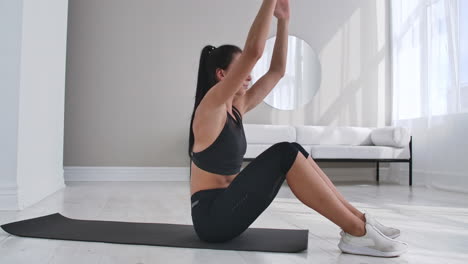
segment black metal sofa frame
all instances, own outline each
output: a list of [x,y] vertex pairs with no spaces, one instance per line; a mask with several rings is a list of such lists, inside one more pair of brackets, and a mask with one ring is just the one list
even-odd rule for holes
[[[322,161],[327,162],[376,162],[376,180],[378,184],[379,182],[379,163],[382,162],[405,162],[409,163],[409,186],[412,186],[412,136],[410,136],[409,148],[410,152],[410,158],[408,159],[327,159],[314,159],[314,161],[318,161],[318,162]],[[255,159],[256,158],[245,158],[242,160],[247,161],[251,161]]]

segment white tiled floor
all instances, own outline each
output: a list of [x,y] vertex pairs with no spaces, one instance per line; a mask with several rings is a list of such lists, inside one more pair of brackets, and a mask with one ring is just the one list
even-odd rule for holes
[[[410,247],[408,253],[396,258],[379,258],[346,254],[342,254],[337,247],[340,229],[326,218],[299,202],[285,183],[269,208],[253,223],[251,227],[280,228],[309,228],[308,250],[300,253],[289,254],[261,252],[216,250],[117,244],[60,240],[52,240],[12,236],[0,229],[0,263],[81,263],[201,263],[205,264],[216,263],[228,264],[233,263],[344,263],[348,264],[359,263],[468,263],[468,195],[417,187],[368,183],[354,183],[352,184],[337,184],[337,187],[349,201],[359,209],[372,212],[381,223],[401,229],[402,234],[399,239],[409,243]],[[0,211],[0,224],[31,218],[58,212],[68,217],[82,219],[191,224],[189,182],[66,182],[68,187],[52,195],[33,206],[22,211]]]

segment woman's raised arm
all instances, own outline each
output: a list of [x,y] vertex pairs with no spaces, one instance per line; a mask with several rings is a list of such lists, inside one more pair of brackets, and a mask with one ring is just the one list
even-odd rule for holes
[[230,65],[231,69],[224,79],[211,88],[206,95],[212,103],[218,106],[222,105],[228,100],[241,88],[243,83],[250,73],[255,65],[262,55],[265,47],[266,40],[268,36],[271,23],[277,0],[264,0],[257,15],[249,31],[247,39],[242,53],[237,60]]

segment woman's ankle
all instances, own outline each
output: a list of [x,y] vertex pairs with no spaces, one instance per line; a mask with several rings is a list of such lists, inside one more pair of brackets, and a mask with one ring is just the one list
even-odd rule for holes
[[365,223],[366,223],[366,219],[364,214],[360,212],[359,212],[355,215],[358,217]]
[[354,236],[360,237],[365,235],[366,233],[365,222],[361,222],[361,223],[355,226],[351,229],[348,231],[350,232],[344,231]]

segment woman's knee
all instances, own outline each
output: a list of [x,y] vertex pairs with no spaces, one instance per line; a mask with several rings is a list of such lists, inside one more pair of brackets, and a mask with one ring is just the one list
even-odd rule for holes
[[310,155],[311,157],[310,153],[305,150],[301,145],[296,142],[291,142],[291,144],[297,148],[304,156],[307,159]]
[[284,141],[276,143],[270,147],[272,148],[283,153],[287,152],[295,154],[297,154],[296,150],[300,151],[304,156],[306,159],[310,155],[301,145],[296,142],[293,142]]
[[298,148],[294,146],[294,145],[287,141],[283,141],[273,144],[270,148],[269,147],[270,151],[274,151],[280,153],[297,154]]
[[270,151],[273,151],[279,153],[277,154],[281,156],[280,162],[281,168],[284,173],[287,173],[293,164],[296,158],[298,153],[300,150],[295,146],[289,142],[285,141],[282,142],[280,142],[276,143],[270,147]]

